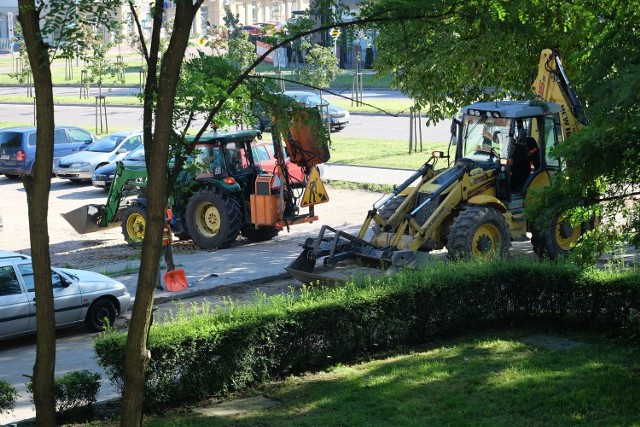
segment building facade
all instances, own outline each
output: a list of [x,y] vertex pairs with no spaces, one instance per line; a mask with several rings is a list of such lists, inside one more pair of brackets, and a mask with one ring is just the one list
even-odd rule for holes
[[[244,25],[263,22],[278,23],[284,23],[293,16],[294,12],[305,11],[309,6],[309,0],[205,0],[194,21],[192,31],[194,35],[202,34],[206,31],[207,25],[224,25],[225,6],[228,6],[232,14],[238,18],[240,23]],[[17,22],[18,0],[0,0],[0,51],[8,51],[11,47],[11,30]],[[123,22],[125,34],[130,34],[134,31],[132,15],[128,5],[122,5],[120,10],[114,11],[114,16]],[[150,4],[149,0],[136,0],[136,11],[143,26],[150,26],[149,12]],[[175,15],[175,1],[166,0],[164,3],[166,19],[172,19]],[[110,35],[105,33],[106,38],[109,39]],[[96,29],[96,33],[100,33],[100,29]]]

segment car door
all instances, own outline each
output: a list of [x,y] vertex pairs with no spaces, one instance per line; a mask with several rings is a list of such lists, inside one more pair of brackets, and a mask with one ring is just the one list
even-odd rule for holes
[[[57,272],[52,270],[52,283],[53,291],[56,326],[60,326],[76,322],[81,319],[82,307],[82,297],[77,283],[66,278]],[[31,306],[32,312],[35,313],[36,306],[35,295],[35,285],[33,273],[33,268],[31,263],[19,264],[18,268],[27,289],[27,293]],[[35,329],[35,314],[29,327]]]
[[25,332],[28,328],[30,315],[30,305],[26,294],[19,281],[13,264],[0,265],[0,337],[5,337]]

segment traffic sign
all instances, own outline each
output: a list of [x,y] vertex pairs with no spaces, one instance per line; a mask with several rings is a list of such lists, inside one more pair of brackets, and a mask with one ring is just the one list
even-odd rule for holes
[[311,170],[308,183],[302,196],[301,207],[304,207],[318,204],[328,202],[329,200],[326,190],[320,178],[317,167],[313,166]]
[[330,34],[334,41],[340,36],[341,32],[339,28],[335,27],[330,30]]

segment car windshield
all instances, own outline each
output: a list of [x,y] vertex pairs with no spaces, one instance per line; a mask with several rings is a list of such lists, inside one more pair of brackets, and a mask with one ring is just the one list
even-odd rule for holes
[[144,146],[140,145],[132,151],[126,155],[123,159],[124,160],[140,161],[144,161],[145,159],[145,155]]
[[111,152],[123,141],[125,137],[120,135],[109,135],[104,137],[95,143],[88,147],[86,151],[99,152]]
[[464,126],[464,146],[463,157],[477,161],[497,161],[500,157],[504,157],[507,153],[509,138],[508,139],[512,119],[498,118],[483,116],[466,116]]
[[300,100],[309,106],[316,106],[322,103],[319,97],[315,95],[307,95],[309,96],[304,96],[300,98]]

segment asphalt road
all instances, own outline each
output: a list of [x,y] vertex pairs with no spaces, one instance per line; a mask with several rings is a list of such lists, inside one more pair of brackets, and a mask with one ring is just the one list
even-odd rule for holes
[[[117,130],[141,128],[142,124],[142,107],[107,106],[107,117],[101,124],[97,118],[95,106],[77,105],[55,105],[55,122],[59,125],[74,125],[83,127],[93,132],[102,129],[112,131]],[[410,128],[410,119],[406,114],[398,117],[381,114],[352,114],[350,124],[343,130],[335,134],[340,136],[366,138],[385,139],[404,139],[409,140]],[[0,109],[3,121],[14,122],[34,123],[34,105],[20,104],[0,104]],[[433,126],[426,127],[422,122],[422,137],[424,142],[439,142],[450,141],[450,122],[446,121]],[[2,93],[0,87],[0,98]]]

